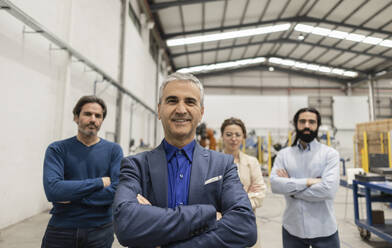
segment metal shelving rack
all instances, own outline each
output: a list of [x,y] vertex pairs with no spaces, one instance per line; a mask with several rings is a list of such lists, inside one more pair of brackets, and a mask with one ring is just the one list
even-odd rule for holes
[[[385,224],[374,224],[372,214],[372,202],[392,202],[392,182],[364,182],[353,180],[353,187],[354,209],[355,224],[359,227],[360,235],[364,240],[368,240],[370,238],[371,232],[388,242],[392,243],[392,220],[385,220]],[[366,219],[360,219],[359,213],[359,209],[358,200],[359,197],[365,197],[366,201]],[[372,195],[371,192],[373,191],[377,191],[385,193],[389,195]],[[364,195],[358,192],[359,190],[359,185],[363,186],[365,191]]]

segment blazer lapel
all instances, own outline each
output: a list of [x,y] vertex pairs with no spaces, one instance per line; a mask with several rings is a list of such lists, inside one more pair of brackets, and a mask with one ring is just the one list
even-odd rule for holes
[[191,172],[190,185],[189,189],[188,202],[189,205],[196,204],[202,202],[203,197],[203,193],[204,183],[206,179],[206,175],[208,171],[209,159],[209,155],[208,151],[203,148],[198,144],[196,144],[194,152]]
[[162,142],[162,144],[152,151],[150,156],[147,157],[149,170],[150,172],[152,185],[152,189],[154,193],[154,198],[155,196],[157,206],[166,208],[168,204],[168,177],[167,166],[166,155]]

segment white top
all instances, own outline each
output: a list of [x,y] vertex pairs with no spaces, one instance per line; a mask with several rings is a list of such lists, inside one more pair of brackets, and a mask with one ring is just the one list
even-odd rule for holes
[[[336,150],[314,140],[304,150],[299,143],[295,146],[285,148],[279,152],[275,160],[270,179],[272,192],[284,195],[286,200],[286,207],[283,218],[283,226],[290,234],[300,238],[313,238],[330,236],[337,231],[337,225],[334,213],[333,203],[335,195],[339,185],[339,155]],[[321,178],[321,182],[307,188],[306,183],[308,178]],[[277,169],[285,169],[290,178],[279,177],[276,172]]]

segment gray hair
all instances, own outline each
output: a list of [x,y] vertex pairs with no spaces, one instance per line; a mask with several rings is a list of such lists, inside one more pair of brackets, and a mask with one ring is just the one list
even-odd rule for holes
[[163,82],[159,89],[159,104],[161,104],[163,93],[164,88],[171,82],[174,81],[184,81],[189,82],[194,84],[199,88],[200,92],[200,103],[203,108],[204,104],[204,89],[202,84],[198,78],[193,75],[189,73],[184,73],[176,72],[167,76],[165,80]]

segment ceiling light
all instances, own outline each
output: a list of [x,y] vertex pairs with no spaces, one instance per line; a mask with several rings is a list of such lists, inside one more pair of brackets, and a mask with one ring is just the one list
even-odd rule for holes
[[331,31],[332,30],[324,28],[316,27],[310,32],[313,34],[321,35],[323,36],[327,36]]
[[299,24],[297,24],[294,29],[296,31],[298,31],[308,33],[312,32],[312,31],[314,27],[309,25]]
[[392,40],[384,40],[380,43],[379,44],[379,45],[387,47],[392,47]]
[[265,62],[266,59],[263,57],[256,57],[258,58],[240,60],[227,62],[213,64],[207,65],[196,66],[187,68],[183,68],[177,71],[180,72],[185,73],[204,72],[222,69],[229,68],[233,68],[251,64],[256,64]]
[[200,43],[215,41],[229,39],[252,36],[271,33],[276,32],[285,31],[290,28],[291,24],[287,23],[286,24],[282,24],[270,26],[256,28],[236,31],[227,32],[205,35],[197,36],[185,38],[173,39],[167,40],[167,46],[171,47],[174,46],[186,45]]
[[327,35],[330,37],[340,39],[345,39],[345,38],[348,34],[347,32],[337,31],[338,30],[333,30]]
[[297,39],[302,41],[303,40],[306,38],[301,34],[297,37]]
[[301,68],[302,69],[306,69],[308,65],[307,63],[300,62],[296,62],[294,65],[294,67]]
[[356,72],[350,71],[346,71],[342,74],[345,76],[352,77],[357,77],[358,75],[358,73]]
[[320,66],[315,64],[308,64],[306,69],[316,71],[318,70]]
[[330,73],[332,69],[329,67],[323,66],[321,66],[317,69],[321,72]]
[[[330,74],[334,74],[342,76],[351,77],[357,77],[358,73],[354,71],[347,71],[343,69],[337,68],[333,68],[316,64],[310,64],[302,62],[289,59],[284,59],[277,57],[272,57],[268,59],[268,63],[274,64],[278,64],[282,65],[301,69],[306,70],[315,71]],[[203,65],[180,69],[179,72],[188,73],[200,72],[204,72],[222,69],[229,68],[233,68],[240,67],[251,64],[258,64],[262,63],[266,61],[266,57],[258,57],[256,58],[239,60],[207,65]],[[269,65],[268,70],[270,71],[274,71],[274,67]]]
[[280,64],[282,63],[282,59],[280,58],[272,57],[267,60],[271,63]]
[[[294,28],[294,30],[301,32],[310,33],[317,35],[326,36],[333,38],[350,40],[351,41],[358,42],[362,42],[368,44],[375,45],[379,45],[388,47],[392,47],[392,40],[384,40],[380,38],[369,36],[362,35],[354,33],[350,33],[336,30],[332,30],[330,29],[311,26],[312,25],[297,24]],[[297,39],[300,40],[304,40],[304,35],[300,34]]]
[[252,59],[251,63],[262,63],[266,61],[267,60],[263,57],[258,57],[253,59]]
[[331,73],[339,75],[343,75],[344,71],[344,70],[336,68],[332,69]]
[[379,77],[384,75],[388,73],[387,72],[386,70],[381,70],[383,71],[380,71],[374,74],[375,77]]
[[364,38],[365,40],[365,36],[363,35],[361,35],[353,33],[349,33],[345,38],[347,40],[358,42],[361,42]]
[[285,59],[281,61],[282,66],[283,65],[290,66],[294,66],[295,65],[295,61],[287,59]]
[[379,38],[369,36],[367,37],[363,40],[361,41],[364,43],[375,45],[379,44],[382,40],[383,39]]

